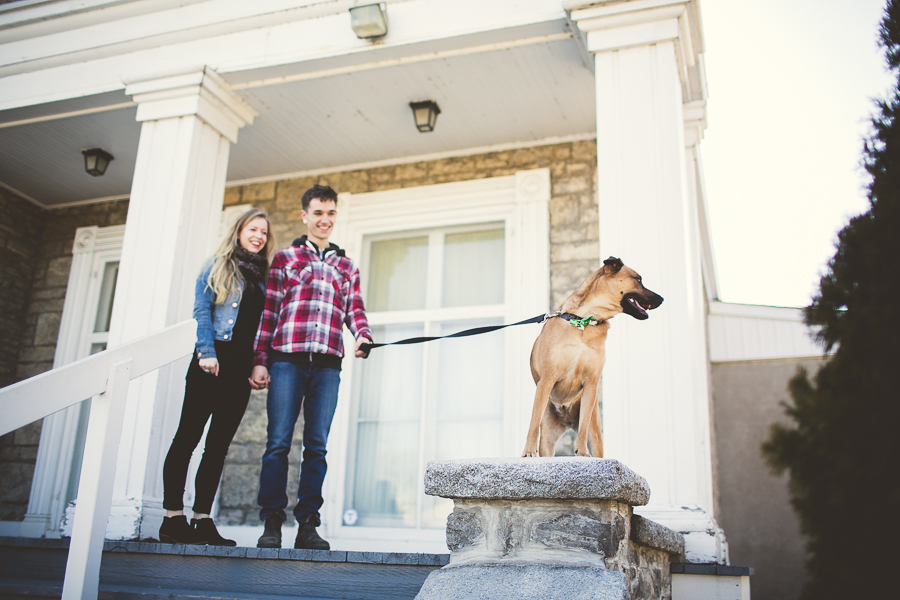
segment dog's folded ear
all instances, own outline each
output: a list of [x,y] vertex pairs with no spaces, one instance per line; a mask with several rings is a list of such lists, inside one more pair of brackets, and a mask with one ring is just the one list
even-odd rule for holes
[[610,256],[610,257],[603,261],[606,266],[610,267],[613,273],[615,273],[622,269],[624,265],[621,259]]

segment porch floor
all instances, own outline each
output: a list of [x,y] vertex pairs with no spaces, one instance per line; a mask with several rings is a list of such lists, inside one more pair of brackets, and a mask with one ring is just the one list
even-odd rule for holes
[[[274,600],[288,597],[313,600],[336,599],[360,599],[373,600],[415,597],[429,573],[448,563],[449,554],[426,554],[276,549],[241,547],[190,546],[152,542],[130,542],[106,541],[101,566],[99,598],[103,600],[142,600],[219,598]],[[61,598],[69,540],[0,537],[0,599]]]

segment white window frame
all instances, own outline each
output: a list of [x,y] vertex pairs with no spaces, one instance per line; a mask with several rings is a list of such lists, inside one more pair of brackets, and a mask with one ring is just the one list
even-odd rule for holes
[[[364,239],[369,236],[426,229],[502,223],[505,231],[505,323],[511,323],[549,311],[549,221],[550,173],[548,169],[534,169],[507,176],[361,194],[343,194],[339,195],[338,214],[332,239],[358,263],[363,257]],[[349,351],[344,361],[338,404],[328,444],[329,472],[325,480],[322,516],[327,535],[343,546],[352,543],[355,548],[363,550],[388,548],[407,551],[441,548],[446,533],[441,529],[349,527],[342,524],[345,484],[349,462],[351,392],[356,362]],[[538,326],[523,326],[505,330],[505,395],[503,403],[503,452],[508,456],[518,456],[524,441],[534,389],[528,363],[531,347],[539,331]],[[345,348],[353,349],[352,337],[345,329]]]

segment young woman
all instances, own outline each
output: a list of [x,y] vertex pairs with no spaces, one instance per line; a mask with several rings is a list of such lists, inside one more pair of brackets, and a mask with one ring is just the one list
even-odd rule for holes
[[[214,255],[206,261],[197,280],[193,315],[198,323],[197,344],[186,377],[185,394],[180,422],[164,464],[164,507],[167,512],[159,531],[160,542],[235,546],[235,541],[222,538],[209,515],[222,472],[226,454],[248,404],[251,387],[259,389],[266,385],[250,382],[253,354],[253,344],[264,303],[268,257],[275,243],[264,211],[251,209],[239,218]],[[189,524],[183,512],[183,499],[189,462],[207,423],[211,419],[203,455],[196,475],[193,517]]]

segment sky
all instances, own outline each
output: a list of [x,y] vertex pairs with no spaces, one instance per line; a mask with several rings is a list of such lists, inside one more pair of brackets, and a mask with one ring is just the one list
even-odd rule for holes
[[878,27],[886,0],[700,0],[705,46],[705,63],[708,85],[708,125],[701,148],[719,299],[728,302],[798,307],[808,305],[834,251],[838,232],[851,217],[867,210],[866,186],[869,181],[861,166],[863,144],[875,108],[874,99],[887,97],[892,81],[877,41]]

